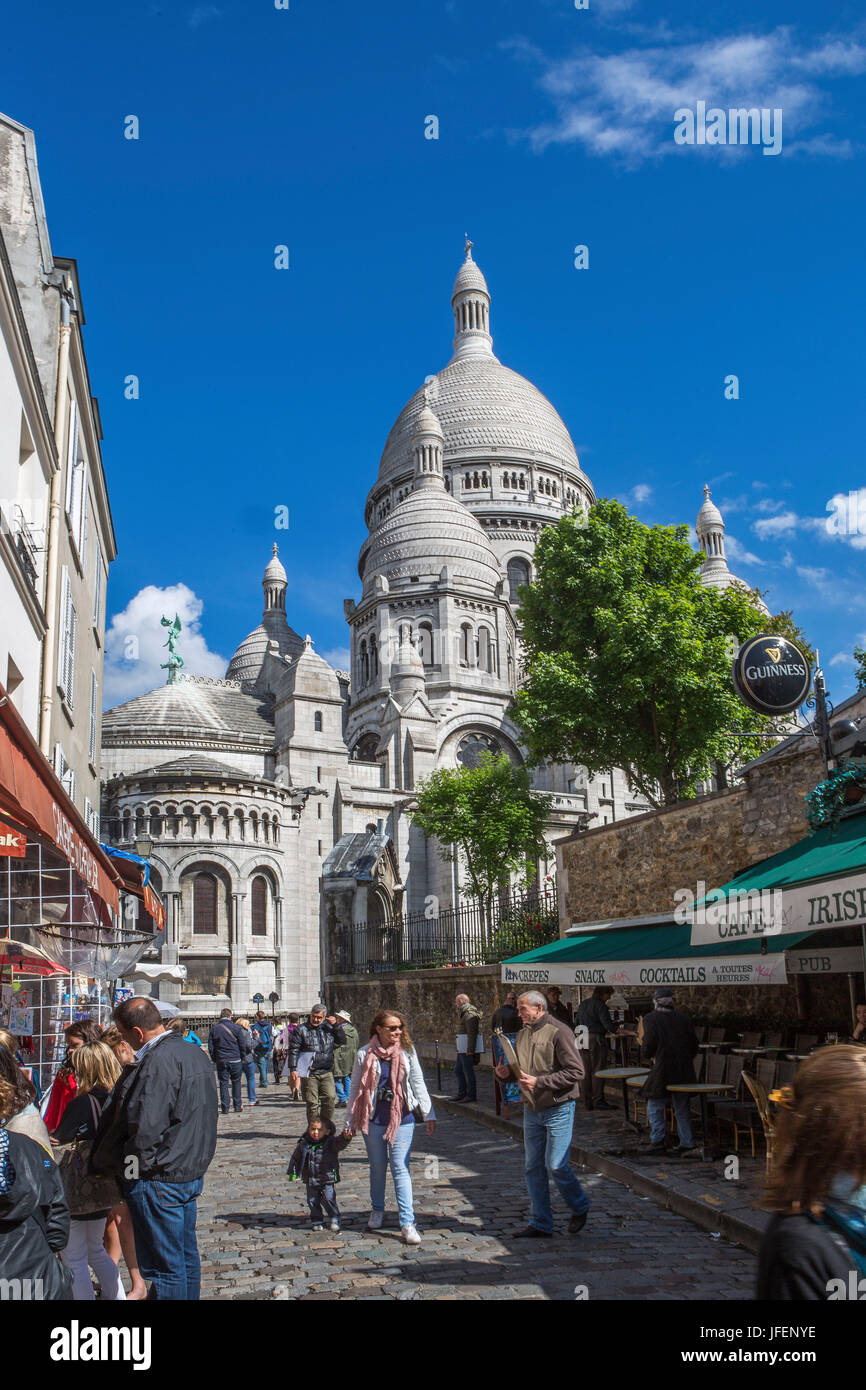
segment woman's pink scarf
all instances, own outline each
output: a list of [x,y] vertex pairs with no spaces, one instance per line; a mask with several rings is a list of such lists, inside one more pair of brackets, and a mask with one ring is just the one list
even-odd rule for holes
[[375,1036],[369,1044],[361,1073],[358,1092],[351,1112],[350,1123],[352,1128],[366,1134],[368,1130],[370,1116],[375,1108],[375,1094],[378,1082],[376,1062],[390,1062],[391,1071],[389,1083],[392,1093],[389,1123],[384,1136],[387,1143],[393,1142],[402,1123],[406,1069],[404,1053],[400,1041],[385,1048]]

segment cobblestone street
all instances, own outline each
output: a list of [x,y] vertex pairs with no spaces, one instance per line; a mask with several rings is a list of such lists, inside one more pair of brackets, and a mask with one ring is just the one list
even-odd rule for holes
[[603,1177],[581,1171],[579,1175],[593,1202],[589,1221],[579,1236],[566,1235],[566,1210],[554,1195],[557,1234],[551,1241],[513,1241],[511,1235],[528,1217],[521,1146],[466,1119],[444,1115],[432,1139],[419,1127],[411,1158],[417,1222],[424,1243],[412,1249],[401,1244],[390,1176],[387,1190],[385,1227],[379,1235],[365,1231],[369,1211],[368,1170],[362,1137],[357,1137],[342,1157],[338,1195],[345,1228],[341,1234],[310,1232],[302,1183],[289,1184],[285,1171],[294,1142],[304,1127],[304,1108],[288,1101],[288,1087],[271,1085],[258,1107],[220,1118],[219,1145],[199,1205],[198,1229],[203,1271],[202,1298],[262,1299],[283,1298],[514,1299],[747,1299],[753,1296],[755,1257]]

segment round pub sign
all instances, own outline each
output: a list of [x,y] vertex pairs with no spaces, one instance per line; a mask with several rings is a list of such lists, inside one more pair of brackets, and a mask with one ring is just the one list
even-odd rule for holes
[[759,635],[748,640],[739,650],[734,660],[732,674],[734,688],[741,699],[752,708],[763,714],[779,715],[791,712],[804,702],[809,692],[811,681],[811,670],[809,662],[803,651],[789,639],[776,635]]

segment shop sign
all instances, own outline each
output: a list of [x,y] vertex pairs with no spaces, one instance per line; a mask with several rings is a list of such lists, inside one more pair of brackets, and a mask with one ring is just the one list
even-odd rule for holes
[[817,948],[787,951],[787,969],[789,974],[837,974],[862,972],[864,963],[863,951],[858,947],[821,950]]
[[808,695],[811,683],[811,668],[805,653],[794,643],[783,636],[766,634],[751,638],[741,646],[733,662],[732,677],[734,687],[741,700],[758,712],[768,715],[781,715],[792,711],[802,704]]
[[19,858],[24,857],[26,850],[26,836],[23,830],[15,828],[0,817],[0,857],[14,857]]
[[[771,890],[772,905],[769,911],[749,908],[748,897],[760,899],[764,894],[732,891],[727,900],[728,909],[694,915],[690,943],[693,947],[726,941],[735,936],[740,938],[771,937],[781,934],[821,931],[847,925],[866,925],[866,873],[861,872],[841,879],[830,879]],[[719,902],[716,907],[723,909],[726,902]]]
[[582,964],[560,962],[544,968],[513,965],[502,965],[502,982],[527,988],[552,985],[578,985],[592,987],[603,985],[654,988],[664,985],[687,987],[716,986],[722,985],[785,984],[787,979],[784,954],[733,956],[715,958],[701,957],[697,952],[694,957],[660,960],[597,962]]

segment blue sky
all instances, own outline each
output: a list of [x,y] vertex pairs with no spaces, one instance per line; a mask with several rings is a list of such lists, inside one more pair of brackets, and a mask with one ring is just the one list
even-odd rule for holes
[[[363,507],[388,430],[407,397],[450,357],[450,290],[468,230],[491,290],[495,352],[544,391],[563,416],[598,495],[619,495],[646,521],[694,523],[705,481],[727,517],[731,567],[798,618],[821,653],[835,700],[852,691],[851,647],[865,641],[866,479],[864,472],[864,97],[866,27],[857,4],[707,4],[593,0],[580,12],[571,0],[381,0],[376,4],[291,0],[288,11],[262,0],[122,5],[36,3],[4,17],[3,109],[34,128],[53,250],[79,258],[91,379],[103,413],[104,456],[120,553],[109,578],[108,702],[161,682],[159,613],[178,607],[191,625],[179,643],[189,669],[215,675],[261,614],[261,574],[276,538],[289,576],[288,621],[334,661],[346,659],[342,598],[358,596],[357,551],[365,535]],[[697,105],[783,109],[783,149],[776,157],[755,146],[675,144],[674,110]],[[843,523],[827,533],[828,500],[854,493],[864,505],[835,509]],[[139,664],[123,666],[122,638],[134,630],[142,640]],[[589,246],[589,270],[574,269],[575,245]],[[274,531],[275,508],[289,507],[289,531]],[[123,398],[127,375],[140,378],[140,399]],[[140,139],[124,139],[126,116],[138,116]],[[725,377],[739,377],[739,400],[725,400]],[[425,116],[438,116],[439,139],[425,139]],[[277,245],[289,247],[289,269],[274,268]]]

